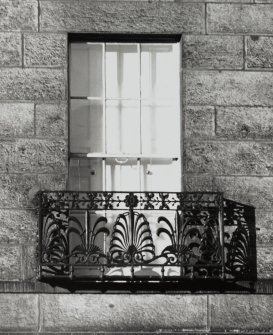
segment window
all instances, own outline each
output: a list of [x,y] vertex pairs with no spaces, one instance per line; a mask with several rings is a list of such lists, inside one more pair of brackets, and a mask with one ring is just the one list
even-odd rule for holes
[[181,192],[180,117],[180,50],[177,38],[159,38],[153,35],[154,41],[138,37],[129,42],[120,36],[115,42],[103,38],[92,40],[87,36],[82,42],[72,41],[70,45],[70,130],[69,191],[44,191],[40,195],[39,248],[39,270],[40,278],[93,282],[103,284],[107,282],[154,283],[181,282],[185,279],[195,279],[236,279],[255,278],[255,261],[253,252],[255,243],[252,223],[255,218],[254,208],[223,199],[222,192]]
[[72,42],[70,46],[70,150],[69,173],[69,186],[70,190],[89,191],[177,191],[181,190],[180,123],[180,44],[167,42],[161,43],[159,39],[156,43],[124,42]]

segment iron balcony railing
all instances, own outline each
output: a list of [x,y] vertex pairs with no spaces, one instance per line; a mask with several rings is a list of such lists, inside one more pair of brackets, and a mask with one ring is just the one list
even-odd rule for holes
[[212,192],[182,192],[178,193],[158,192],[82,192],[63,191],[59,192],[39,192],[39,232],[38,275],[40,279],[64,279],[102,282],[123,281],[128,282],[143,281],[156,282],[206,278],[252,280],[255,276],[255,208],[224,199],[222,193]]

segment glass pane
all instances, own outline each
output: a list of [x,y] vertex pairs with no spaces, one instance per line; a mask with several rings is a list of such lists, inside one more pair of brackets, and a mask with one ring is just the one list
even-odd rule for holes
[[83,96],[102,97],[103,93],[103,44],[72,43],[71,46],[70,83],[70,92],[71,96]]
[[83,153],[102,152],[104,151],[103,138],[104,131],[103,130],[103,105],[102,101],[78,100],[71,100],[70,117],[70,152],[75,153]]
[[139,168],[138,164],[137,159],[127,158],[117,158],[113,159],[109,158],[111,159],[106,159],[106,191],[136,191],[140,189],[140,179]]
[[106,44],[106,98],[139,98],[140,90],[140,81],[139,62],[138,49],[137,45],[117,44]]
[[140,149],[140,112],[139,101],[115,101],[110,100],[106,102],[106,141],[107,153],[139,153]]
[[181,163],[179,159],[175,161],[171,159],[165,158],[159,159],[141,159],[141,191],[153,191],[172,192],[176,192],[181,191],[181,182],[180,175],[181,177],[180,167]]
[[179,60],[179,44],[174,44],[170,45],[166,44],[157,45],[141,44],[141,93],[142,99],[153,99],[158,98],[175,99],[179,98],[179,67],[180,69]]
[[174,104],[167,101],[158,100],[156,103],[148,102],[142,102],[141,111],[141,119],[142,153],[149,154],[171,154],[178,155],[180,152],[180,112],[179,105]]
[[92,158],[90,159],[70,159],[69,166],[69,189],[76,191],[99,191],[103,190],[103,175],[102,158]]

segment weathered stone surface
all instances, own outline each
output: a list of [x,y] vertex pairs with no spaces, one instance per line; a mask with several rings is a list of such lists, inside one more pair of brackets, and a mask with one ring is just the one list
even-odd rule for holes
[[216,136],[221,137],[232,139],[273,139],[273,108],[261,107],[216,107]]
[[55,140],[44,140],[28,139],[30,140],[22,139],[18,139],[16,140],[2,140],[0,143],[0,154],[2,158],[0,162],[0,172],[19,173],[33,172],[46,173],[66,173],[67,149],[67,144],[65,141]]
[[99,332],[109,331],[113,332],[126,330],[126,332],[135,331],[177,331],[195,329],[195,330],[206,329],[207,315],[206,307],[207,301],[206,296],[156,295],[145,295],[145,304],[142,295],[115,295],[111,294],[107,295],[80,295],[74,294],[73,296],[69,295],[41,295],[41,309],[42,331],[101,331]]
[[123,3],[118,1],[105,3],[91,0],[84,0],[77,2],[70,0],[64,0],[60,1],[45,1],[41,2],[41,31],[71,31],[113,32],[150,33],[176,33],[189,32],[200,33],[204,32],[205,25],[204,4],[181,4],[173,2],[142,2],[135,1]]
[[272,23],[273,17],[273,5],[265,5],[237,4],[207,4],[207,24],[209,33],[236,33],[259,34],[271,34],[273,31]]
[[67,130],[68,126],[67,121],[67,104],[57,104],[59,105],[51,104],[36,105],[36,135],[40,137],[63,137],[67,136]]
[[0,305],[0,328],[2,332],[13,331],[38,331],[38,317],[39,313],[38,304],[38,295],[32,294],[10,294],[1,294]]
[[55,100],[65,100],[65,76],[64,71],[55,69],[36,69],[2,68],[0,71],[0,99],[15,100],[32,100],[36,99]]
[[271,246],[258,246],[257,249],[257,268],[258,278],[263,279],[273,279],[273,259],[272,255],[273,251],[273,247]]
[[34,186],[37,185],[37,180],[35,176],[31,175],[24,175],[18,174],[14,175],[2,174],[0,177],[0,207],[3,208],[29,207],[33,207],[33,206],[29,198],[29,193]]
[[184,85],[186,93],[186,103],[190,105],[200,105],[204,104],[209,105],[228,105],[232,106],[237,105],[258,105],[260,106],[273,105],[273,88],[272,84],[273,80],[273,72],[255,72],[217,71],[193,71],[187,70],[185,74],[185,81]]
[[199,142],[191,142],[187,143],[185,149],[186,171],[197,173],[205,173],[225,175],[225,174],[240,175],[273,175],[273,143],[239,142],[207,142],[201,141]]
[[250,37],[246,37],[246,62],[247,68],[272,68],[273,66],[273,37],[248,36]]
[[66,176],[64,175],[54,174],[50,175],[46,174],[40,174],[42,175],[38,175],[38,180],[41,190],[52,190],[50,191],[59,190],[65,190],[66,188]]
[[38,246],[35,244],[31,245],[27,245],[23,246],[23,276],[24,280],[29,281],[35,281],[37,276],[37,250]]
[[36,242],[37,218],[32,210],[8,210],[0,209],[0,243],[5,242],[16,242],[20,244],[23,244],[31,242]]
[[26,137],[34,135],[34,104],[26,103],[0,103],[0,132],[1,136],[10,137],[22,136]]
[[2,159],[0,161],[0,172],[17,173],[31,172],[35,172],[37,167],[37,141],[32,139],[28,140],[22,139],[16,139],[18,140],[12,139],[14,140],[2,140],[0,143],[0,154]]
[[1,0],[0,5],[0,31],[6,31],[10,30],[13,31],[17,30],[32,31],[36,31],[38,27],[38,2],[35,0],[19,0],[15,1],[5,0]]
[[207,138],[215,136],[215,112],[214,107],[204,106],[190,106],[185,108],[185,133],[186,137],[203,138]]
[[5,32],[7,33],[0,33],[0,66],[19,66],[22,64],[21,39],[21,34],[19,33],[11,33]]
[[238,330],[247,331],[272,331],[273,327],[272,311],[273,305],[273,295],[210,295],[211,317],[211,331],[240,331]]
[[24,34],[24,61],[26,66],[40,66],[38,67],[47,66],[66,66],[67,56],[67,39],[66,35],[62,34],[48,34],[34,33]]
[[273,202],[273,195],[272,191],[273,187],[273,177],[252,177],[215,177],[214,182],[214,190],[224,192],[225,197],[231,200],[237,201],[242,203],[251,205],[259,209],[263,209],[267,210],[272,208]]
[[182,58],[184,67],[189,68],[224,69],[243,69],[243,36],[232,36],[196,35],[183,35],[183,44],[182,48],[183,54]]
[[63,140],[39,140],[37,144],[38,170],[37,168],[37,173],[63,173],[63,174],[67,172],[67,160],[68,162],[67,153],[67,142]]
[[[3,246],[1,243],[0,248],[0,280],[18,280],[22,279],[21,260],[21,256],[22,250],[20,246],[10,245],[4,244]],[[0,319],[1,321],[1,316]]]
[[[256,227],[259,229],[256,234],[257,234],[257,243],[262,244],[266,244],[271,243],[273,246],[273,212],[269,211],[269,212],[264,211],[256,211]],[[267,209],[272,211],[272,208]]]
[[195,175],[190,175],[186,174],[184,177],[184,181],[185,191],[193,192],[204,191],[204,192],[208,191],[212,191],[213,183],[213,177],[209,175],[199,175],[201,174]]

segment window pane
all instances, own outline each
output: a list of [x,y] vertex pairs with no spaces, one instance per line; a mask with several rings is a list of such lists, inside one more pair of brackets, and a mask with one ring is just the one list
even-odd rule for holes
[[106,98],[139,98],[140,90],[140,85],[139,60],[138,49],[137,45],[115,44],[107,44],[106,47]]
[[83,96],[102,97],[103,93],[103,44],[95,44],[73,43],[71,46],[71,65],[70,80],[71,84],[70,88],[71,96]]
[[103,142],[103,136],[104,132],[103,125],[103,105],[102,101],[80,100],[71,100],[70,115],[70,151],[73,153],[83,153],[102,152],[104,151]]
[[162,159],[141,159],[141,191],[159,191],[172,192],[181,191],[180,168],[180,160],[175,161],[171,159],[166,158]]
[[71,158],[69,164],[69,189],[76,191],[99,191],[103,190],[103,171],[102,160],[101,158],[81,159],[75,159]]
[[111,191],[135,191],[140,189],[140,180],[139,167],[136,159],[129,158],[117,158],[113,159],[109,158],[111,159],[106,159],[106,190]]
[[170,45],[166,44],[157,45],[141,44],[141,93],[142,99],[151,99],[158,98],[177,99],[179,96],[179,44]]
[[106,139],[107,153],[139,153],[140,149],[140,112],[139,101],[112,101],[110,100],[106,102]]
[[142,102],[141,111],[141,120],[142,152],[146,154],[172,154],[177,155],[180,151],[180,129],[179,106],[170,102],[157,99],[156,103],[152,101],[151,102],[147,101]]

